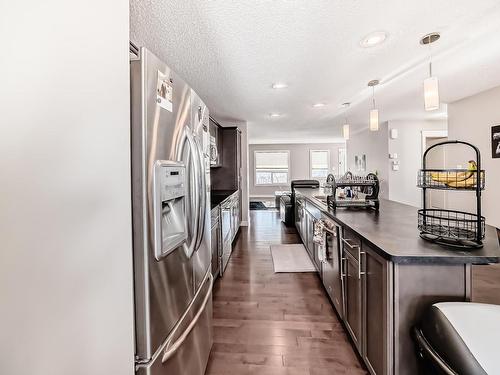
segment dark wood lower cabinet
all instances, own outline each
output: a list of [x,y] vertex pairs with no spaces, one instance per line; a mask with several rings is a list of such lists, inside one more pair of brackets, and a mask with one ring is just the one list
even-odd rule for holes
[[374,375],[383,375],[392,374],[392,343],[391,336],[393,320],[392,299],[392,263],[379,256],[368,244],[357,237],[351,232],[344,231],[345,237],[342,242],[344,302],[344,322],[354,343],[365,362],[370,373]]
[[391,307],[392,297],[392,288],[390,287],[392,278],[392,268],[389,262],[384,259],[377,254],[365,243],[363,242],[360,261],[362,268],[363,327],[363,345],[362,356],[370,372],[377,375],[388,374],[392,374],[392,348],[390,339],[392,330],[392,311]]
[[344,321],[354,343],[361,354],[362,348],[362,295],[359,262],[349,253],[344,250],[343,255],[344,267],[345,271],[344,278],[344,294],[345,298],[344,305]]

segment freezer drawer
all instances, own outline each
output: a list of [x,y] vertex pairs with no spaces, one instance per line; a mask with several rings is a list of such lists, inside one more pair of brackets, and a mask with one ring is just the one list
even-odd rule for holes
[[[167,339],[160,349],[156,352],[151,361],[147,364],[136,366],[136,375],[203,375],[207,364],[213,340],[212,315],[213,310],[212,303],[212,277],[210,272],[200,291],[198,297],[186,317],[173,335]],[[192,322],[196,322],[187,336],[183,337]],[[178,350],[173,350],[178,345]],[[170,355],[167,353],[174,353]]]

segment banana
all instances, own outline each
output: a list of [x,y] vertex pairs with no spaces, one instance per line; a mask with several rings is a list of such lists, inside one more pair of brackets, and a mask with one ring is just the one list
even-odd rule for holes
[[468,170],[461,172],[431,172],[431,178],[436,182],[443,183],[451,187],[466,187],[473,186],[474,182],[474,172],[477,171],[477,166],[475,161],[471,160],[468,163]]
[[[450,187],[459,188],[464,188],[475,187],[476,185],[476,179],[475,175],[474,175],[469,178],[465,180],[461,181],[456,181],[447,183],[446,185]],[[481,179],[484,179],[484,173],[481,173]]]
[[442,183],[447,183],[451,182],[462,181],[467,179],[472,176],[472,172],[432,172],[431,175],[432,180]]
[[474,178],[470,178],[462,181],[451,182],[445,184],[450,187],[461,188],[471,187],[475,186],[475,180]]

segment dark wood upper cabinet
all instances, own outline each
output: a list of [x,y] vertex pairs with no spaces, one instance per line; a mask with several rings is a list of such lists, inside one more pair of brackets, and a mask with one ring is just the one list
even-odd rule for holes
[[220,133],[222,142],[219,146],[219,151],[222,161],[219,167],[211,169],[211,190],[231,190],[236,191],[240,189],[241,179],[241,131],[236,127],[218,127],[218,133]]

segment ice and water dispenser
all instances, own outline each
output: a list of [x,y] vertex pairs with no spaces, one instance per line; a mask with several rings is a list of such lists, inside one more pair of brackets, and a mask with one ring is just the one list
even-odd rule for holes
[[171,161],[157,161],[155,165],[154,182],[154,231],[155,257],[159,260],[167,255],[184,243],[187,239],[187,233],[185,211],[187,187],[186,180],[186,169],[183,163]]

